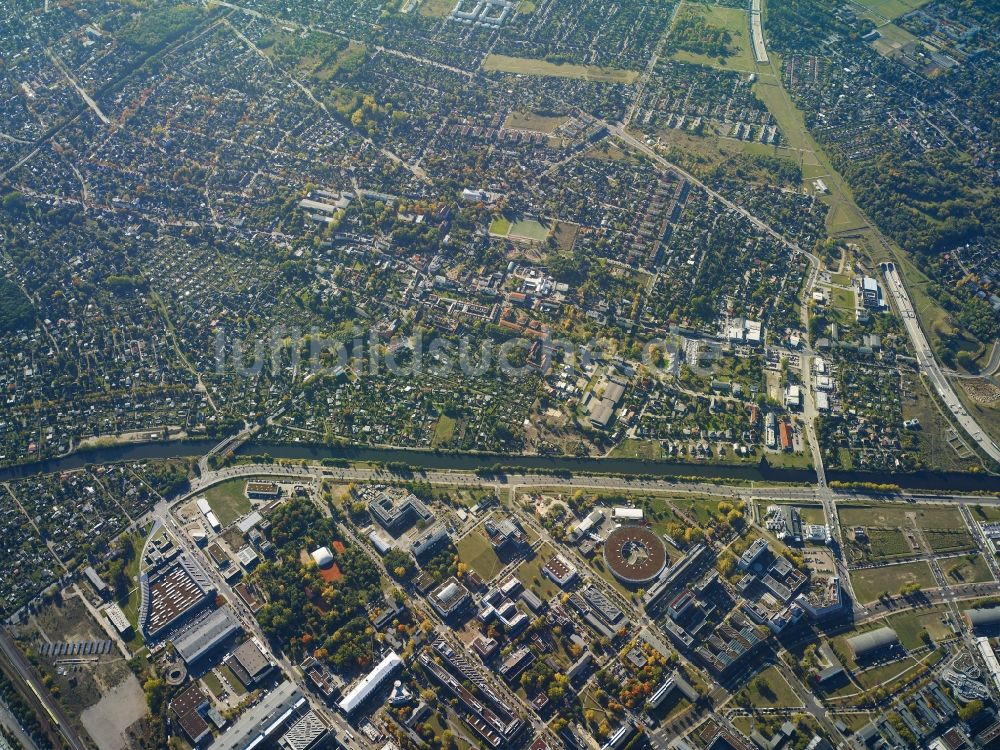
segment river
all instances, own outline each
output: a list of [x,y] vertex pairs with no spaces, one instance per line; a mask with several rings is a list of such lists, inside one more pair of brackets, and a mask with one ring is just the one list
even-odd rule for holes
[[[355,461],[382,464],[401,462],[420,469],[476,471],[499,465],[511,469],[613,474],[691,477],[706,480],[733,479],[766,483],[816,483],[816,475],[812,469],[785,469],[753,464],[721,465],[717,464],[651,461],[623,458],[581,458],[548,456],[437,452],[414,449],[375,448],[360,446],[332,446],[298,443],[287,444],[249,443],[238,449],[241,455],[266,455],[276,459],[319,461],[325,459]],[[0,469],[0,482],[38,474],[77,469],[84,465],[185,457],[197,457],[206,454],[215,443],[207,440],[178,440],[86,449],[65,456]],[[895,484],[905,489],[918,489],[952,491],[1000,491],[1000,478],[994,475],[951,472],[888,473],[827,471],[828,481]]]

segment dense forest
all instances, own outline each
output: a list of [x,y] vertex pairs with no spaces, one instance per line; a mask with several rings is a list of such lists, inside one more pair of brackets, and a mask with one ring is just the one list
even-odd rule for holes
[[1000,238],[1000,193],[979,180],[980,174],[965,155],[953,149],[938,149],[927,152],[919,158],[900,161],[897,154],[886,152],[867,160],[840,160],[838,166],[852,186],[863,209],[904,248],[911,252],[926,255],[946,250],[980,235]]
[[253,573],[253,578],[268,600],[257,616],[267,636],[282,649],[289,648],[298,659],[310,653],[341,671],[349,671],[367,666],[372,661],[373,629],[366,613],[370,601],[381,596],[379,571],[363,551],[353,546],[335,554],[335,562],[341,577],[325,581],[313,561],[303,562],[307,553],[321,546],[334,547],[333,543],[340,538],[335,521],[322,515],[313,503],[306,499],[296,498],[276,509],[272,516],[271,540],[279,550],[276,560],[264,563]]
[[25,329],[32,325],[34,318],[34,310],[30,301],[17,285],[7,279],[0,277],[0,333],[10,332]]

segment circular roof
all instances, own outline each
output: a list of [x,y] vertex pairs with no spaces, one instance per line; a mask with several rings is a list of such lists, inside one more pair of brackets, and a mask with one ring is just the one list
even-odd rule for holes
[[658,577],[667,564],[667,556],[665,544],[656,533],[645,527],[639,526],[622,526],[611,531],[605,541],[604,550],[604,560],[615,577],[625,583],[638,585],[647,583]]

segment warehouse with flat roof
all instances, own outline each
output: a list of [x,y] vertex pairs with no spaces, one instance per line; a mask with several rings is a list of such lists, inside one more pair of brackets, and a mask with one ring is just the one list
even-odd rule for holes
[[294,683],[286,680],[264,696],[258,703],[250,708],[226,731],[217,738],[212,747],[216,750],[248,750],[273,741],[281,730],[293,720],[309,709],[309,702]]
[[227,605],[213,611],[209,616],[202,620],[174,639],[173,644],[177,653],[189,666],[194,663],[238,633],[242,631],[242,626]]

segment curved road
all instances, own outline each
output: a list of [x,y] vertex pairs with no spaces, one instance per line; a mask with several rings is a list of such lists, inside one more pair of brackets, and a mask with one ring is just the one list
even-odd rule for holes
[[1000,465],[1000,448],[967,411],[934,356],[920,325],[911,301],[898,271],[893,263],[889,262],[881,264],[888,290],[892,295],[914,347],[917,361],[921,370],[928,378],[941,399],[951,412],[961,427],[994,462]]

